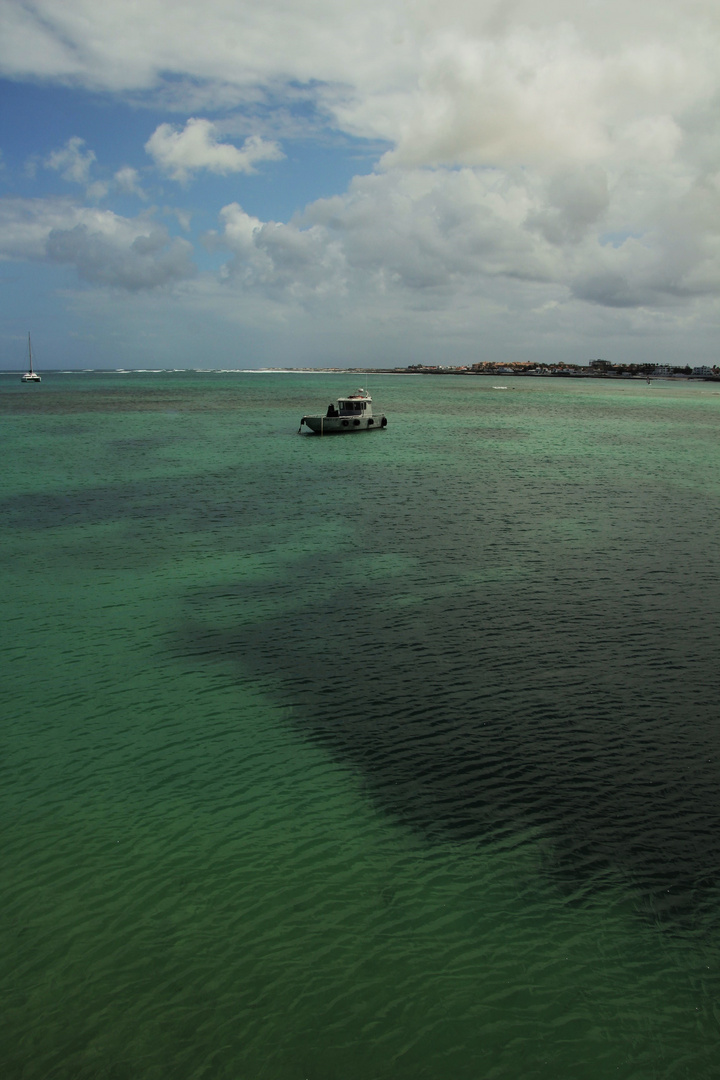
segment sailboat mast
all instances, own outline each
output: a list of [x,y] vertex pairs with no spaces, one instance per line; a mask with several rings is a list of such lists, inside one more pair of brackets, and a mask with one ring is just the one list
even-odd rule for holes
[[29,373],[31,374],[33,373],[32,360],[31,341],[30,336],[30,332],[28,332],[28,340],[29,362]]

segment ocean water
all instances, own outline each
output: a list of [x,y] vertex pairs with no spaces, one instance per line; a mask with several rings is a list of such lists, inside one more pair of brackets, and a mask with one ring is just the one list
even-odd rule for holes
[[47,373],[37,388],[0,375],[3,642],[0,891],[0,1075],[6,1080],[511,1080],[714,1078],[720,1058],[720,731],[718,705],[720,390],[709,383],[363,375],[390,426],[355,438],[297,435],[299,418],[355,387],[357,376],[319,374]]

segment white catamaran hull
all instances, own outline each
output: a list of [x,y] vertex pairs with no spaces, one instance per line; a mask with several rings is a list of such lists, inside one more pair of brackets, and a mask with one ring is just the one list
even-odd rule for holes
[[29,366],[29,371],[21,376],[21,381],[24,383],[41,383],[41,378],[33,369],[33,363],[30,333],[28,333],[28,344]]

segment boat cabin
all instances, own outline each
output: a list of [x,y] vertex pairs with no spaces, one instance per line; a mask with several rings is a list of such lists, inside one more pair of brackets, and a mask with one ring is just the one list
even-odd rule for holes
[[328,406],[327,417],[372,417],[372,400],[369,394],[363,390],[359,390],[357,394],[338,399],[336,408],[332,405]]

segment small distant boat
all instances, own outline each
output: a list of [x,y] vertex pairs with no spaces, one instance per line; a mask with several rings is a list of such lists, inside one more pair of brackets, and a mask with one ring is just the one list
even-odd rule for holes
[[326,415],[310,415],[302,417],[299,432],[304,424],[317,434],[354,433],[363,431],[384,429],[387,425],[387,417],[383,414],[373,416],[372,400],[370,394],[361,387],[356,393],[337,399],[337,405],[329,404]]
[[30,333],[28,334],[29,370],[21,376],[21,381],[25,383],[40,383],[41,379],[40,375],[33,371],[33,364],[31,344]]

